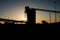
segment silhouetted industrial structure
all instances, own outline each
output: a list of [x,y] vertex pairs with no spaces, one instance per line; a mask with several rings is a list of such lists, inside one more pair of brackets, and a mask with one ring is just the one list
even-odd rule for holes
[[27,24],[35,24],[35,19],[36,13],[35,9],[31,9],[27,6],[26,8],[25,6],[25,13],[27,13]]
[[[6,25],[7,24],[15,24],[16,22],[19,23],[32,24],[36,24],[36,10],[41,11],[49,12],[49,14],[50,18],[49,16],[50,20],[49,18],[51,24],[51,12],[58,13],[60,13],[60,11],[47,10],[43,9],[33,8],[29,8],[29,6],[26,6],[25,8],[25,12],[27,15],[27,22],[23,21],[12,20],[8,19],[0,18],[0,21],[4,21]],[[42,21],[43,24],[49,24],[45,21]],[[55,15],[56,15],[56,14],[55,13]],[[55,17],[55,19],[56,19],[56,18]],[[0,24],[1,24],[1,23],[0,22]]]
[[[49,18],[50,22],[51,24],[51,12],[58,13],[60,13],[60,11],[56,11],[43,9],[33,8],[29,8],[29,6],[26,6],[25,8],[25,12],[27,15],[27,24],[37,24],[35,23],[36,17],[36,10],[41,11],[49,12],[49,13],[50,18],[49,16],[50,20]],[[56,15],[56,14],[55,13],[55,15]],[[55,19],[56,21],[56,18]],[[44,22],[45,22],[45,21],[44,20]]]

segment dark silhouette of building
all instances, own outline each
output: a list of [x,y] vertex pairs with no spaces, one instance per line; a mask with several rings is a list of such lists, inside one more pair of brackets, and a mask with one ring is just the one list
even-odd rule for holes
[[35,21],[36,13],[35,9],[31,9],[27,6],[26,8],[25,6],[25,13],[27,13],[27,24],[35,24]]

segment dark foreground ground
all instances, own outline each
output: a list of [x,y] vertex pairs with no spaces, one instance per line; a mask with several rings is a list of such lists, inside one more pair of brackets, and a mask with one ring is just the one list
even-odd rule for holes
[[55,23],[51,24],[39,24],[35,25],[29,24],[30,25],[26,24],[27,25],[21,24],[20,25],[8,24],[0,25],[0,32],[60,32],[60,23]]

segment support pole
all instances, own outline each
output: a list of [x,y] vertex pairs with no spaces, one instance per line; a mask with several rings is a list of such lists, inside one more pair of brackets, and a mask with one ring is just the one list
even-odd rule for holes
[[49,12],[49,20],[51,24],[51,12]]
[[55,1],[55,22],[57,22],[56,10],[56,0]]

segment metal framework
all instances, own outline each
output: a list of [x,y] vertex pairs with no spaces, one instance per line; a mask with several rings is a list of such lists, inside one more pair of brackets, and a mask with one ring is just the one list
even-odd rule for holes
[[40,11],[51,12],[55,12],[53,13],[57,12],[55,13],[60,13],[60,11],[48,10],[44,9],[32,8],[30,9],[34,9]]
[[51,24],[51,12],[54,12],[55,13],[55,22],[57,22],[57,18],[56,13],[60,13],[60,11],[56,11],[56,8],[55,11],[53,10],[48,10],[44,9],[32,8],[33,9],[40,11],[50,12],[49,13],[49,19]]
[[[30,10],[32,11],[31,13],[32,14],[28,16],[31,16],[33,13],[33,11],[31,10],[33,10],[37,11],[35,10],[42,11],[49,12],[49,18],[51,24],[51,12],[54,12],[55,14],[55,23],[56,21],[56,13],[60,13],[60,11],[55,11],[57,10],[53,11],[55,10],[49,10],[43,9],[33,8],[29,8],[29,5],[28,7],[27,5],[25,10],[28,15],[29,13],[29,9]],[[34,16],[36,14],[35,12]],[[26,10],[27,10],[28,11],[26,11]],[[33,17],[33,16],[32,15],[32,17]]]

